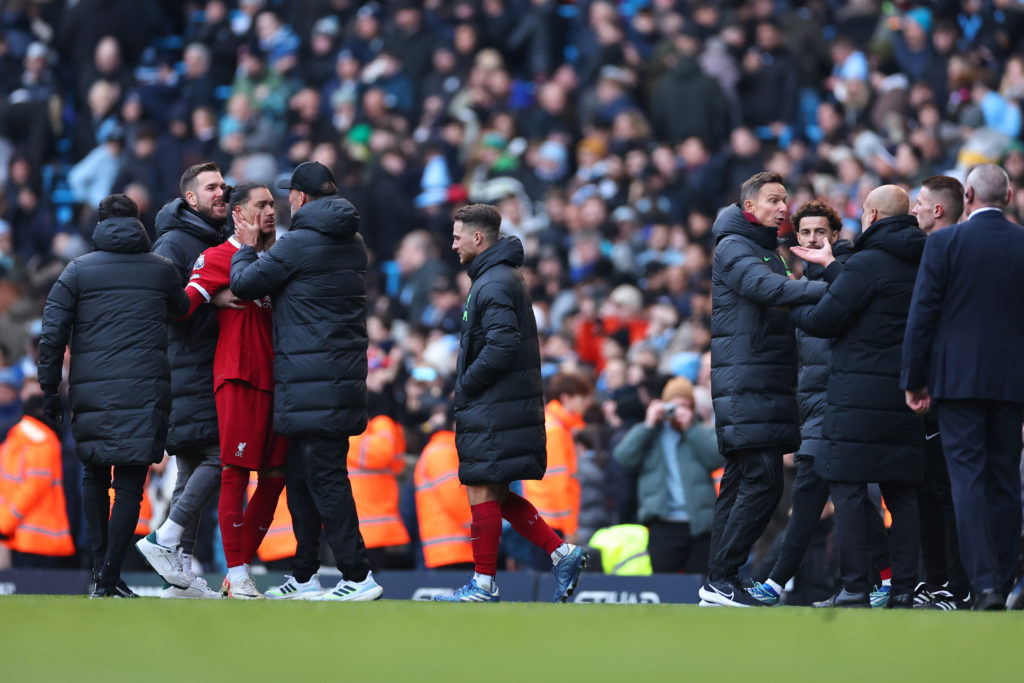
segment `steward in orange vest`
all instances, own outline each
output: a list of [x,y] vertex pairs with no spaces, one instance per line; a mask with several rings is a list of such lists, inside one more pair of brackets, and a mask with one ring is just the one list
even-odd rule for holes
[[[62,484],[61,444],[53,430],[39,418],[27,413],[9,432],[6,439],[0,447],[0,538],[12,550],[23,555],[49,557],[66,557],[74,554],[75,550],[69,527]],[[36,566],[31,557],[19,557],[15,564],[28,568]],[[26,404],[26,413],[34,412],[31,398]],[[41,411],[41,396],[38,404]]]
[[425,565],[429,569],[443,568],[452,565],[472,564],[473,556],[470,538],[471,512],[467,496],[458,479],[458,456],[455,443],[455,432],[446,429],[434,433],[420,456],[414,471],[415,494],[418,523]]
[[577,476],[577,460],[573,432],[582,428],[585,424],[582,416],[590,403],[594,391],[593,384],[584,376],[574,373],[559,373],[551,378],[546,394],[551,398],[545,408],[545,417],[547,441],[547,468],[543,479],[537,481],[529,480],[523,482],[524,497],[532,503],[547,523],[566,539],[577,533],[580,504],[580,486]]
[[411,539],[399,515],[399,490],[396,476],[403,471],[405,464],[403,458],[406,447],[404,435],[400,426],[388,415],[379,415],[370,420],[364,433],[351,437],[347,460],[349,476],[359,519],[360,531],[367,549],[408,545]]

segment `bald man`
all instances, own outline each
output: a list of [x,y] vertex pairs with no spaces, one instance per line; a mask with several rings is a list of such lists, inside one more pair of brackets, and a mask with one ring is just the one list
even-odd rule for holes
[[969,219],[929,236],[914,291],[903,350],[901,385],[906,391],[906,403],[920,414],[936,405],[950,479],[962,560],[969,580],[976,610],[1001,610],[1013,580],[1021,528],[1021,424],[1024,411],[1024,360],[1020,353],[1024,340],[1024,228],[1008,220],[1002,212],[1012,196],[1007,175],[1000,167],[986,163],[970,171],[965,182],[965,210]]
[[793,247],[793,253],[806,261],[826,266],[824,278],[830,284],[827,293],[817,305],[794,308],[790,314],[797,326],[812,335],[834,339],[822,433],[825,443],[815,461],[816,472],[829,482],[835,509],[843,587],[835,596],[815,606],[867,607],[874,578],[867,542],[867,520],[863,510],[868,503],[867,482],[878,482],[893,519],[889,540],[893,590],[887,607],[912,608],[917,575],[919,532],[915,485],[921,476],[922,419],[906,406],[899,382],[902,341],[916,273],[926,238],[909,212],[909,197],[903,189],[889,184],[872,190],[863,203],[862,232],[855,240],[853,253],[842,266],[834,260],[828,246],[818,250]]

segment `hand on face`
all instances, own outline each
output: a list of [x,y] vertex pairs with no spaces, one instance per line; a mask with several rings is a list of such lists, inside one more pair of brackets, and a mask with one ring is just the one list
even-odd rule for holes
[[257,244],[260,230],[257,224],[247,219],[244,214],[241,207],[236,207],[233,214],[235,228],[234,235],[239,242],[245,245],[255,248]]

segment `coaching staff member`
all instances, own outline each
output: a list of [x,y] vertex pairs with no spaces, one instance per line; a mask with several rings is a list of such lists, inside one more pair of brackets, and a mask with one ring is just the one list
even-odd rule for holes
[[292,226],[261,258],[254,249],[259,227],[236,217],[236,232],[243,245],[232,258],[230,288],[239,299],[252,300],[271,295],[274,307],[274,430],[290,439],[285,468],[287,498],[297,544],[293,575],[298,583],[309,582],[319,567],[319,534],[322,526],[343,577],[334,589],[324,593],[319,599],[364,601],[378,599],[384,590],[372,578],[347,470],[348,437],[362,433],[367,425],[367,311],[365,277],[368,257],[363,238],[358,234],[359,216],[353,204],[338,195],[332,172],[319,162],[305,162],[296,168],[290,180],[278,185],[289,190]]
[[[99,222],[93,235],[94,251],[71,261],[49,293],[44,311],[38,363],[38,378],[44,393],[44,412],[48,418],[63,423],[63,412],[58,394],[65,349],[70,340],[71,358],[69,379],[72,428],[77,454],[84,464],[83,502],[97,582],[93,597],[136,597],[120,578],[121,566],[135,529],[149,465],[159,462],[163,457],[171,403],[171,385],[166,322],[169,316],[183,316],[190,306],[171,261],[150,253],[151,245],[133,201],[124,195],[112,195],[99,203]],[[109,491],[112,482],[115,493],[114,506],[110,507]]]
[[777,252],[778,230],[788,213],[786,191],[780,174],[762,171],[742,184],[739,203],[723,209],[712,229],[717,243],[712,266],[711,381],[719,449],[726,461],[720,494],[714,509],[708,581],[698,591],[703,604],[744,607],[761,605],[739,585],[738,570],[746,561],[751,547],[763,532],[783,492],[782,454],[795,451],[801,443],[795,390],[797,382],[797,350],[793,326],[782,307],[817,302],[827,287],[821,282],[791,280],[785,262]]
[[1024,335],[1024,228],[1009,221],[1002,213],[1011,196],[1007,174],[996,165],[984,164],[971,171],[966,178],[965,205],[968,220],[929,235],[914,290],[903,349],[902,382],[908,406],[921,414],[936,404],[952,490],[961,557],[975,597],[974,610],[1000,610],[1013,578],[1021,529],[1021,424],[1024,411],[1024,360],[1020,353]]

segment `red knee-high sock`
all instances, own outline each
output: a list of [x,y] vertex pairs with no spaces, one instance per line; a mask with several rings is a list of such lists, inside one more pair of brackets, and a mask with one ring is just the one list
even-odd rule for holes
[[501,514],[520,535],[550,554],[564,542],[550,527],[530,502],[517,494],[510,492],[501,506]]
[[242,511],[245,494],[249,478],[249,470],[228,465],[222,469],[220,496],[218,506],[218,515],[226,563],[229,568],[245,564],[242,553],[244,516]]
[[501,532],[501,506],[495,501],[489,501],[471,506],[472,519],[471,526],[471,542],[473,553],[476,573],[491,576],[496,576],[498,551]]
[[265,476],[261,475],[255,491],[246,508],[244,518],[242,554],[243,562],[250,564],[272,523],[280,495],[284,487],[284,475],[277,475]]

